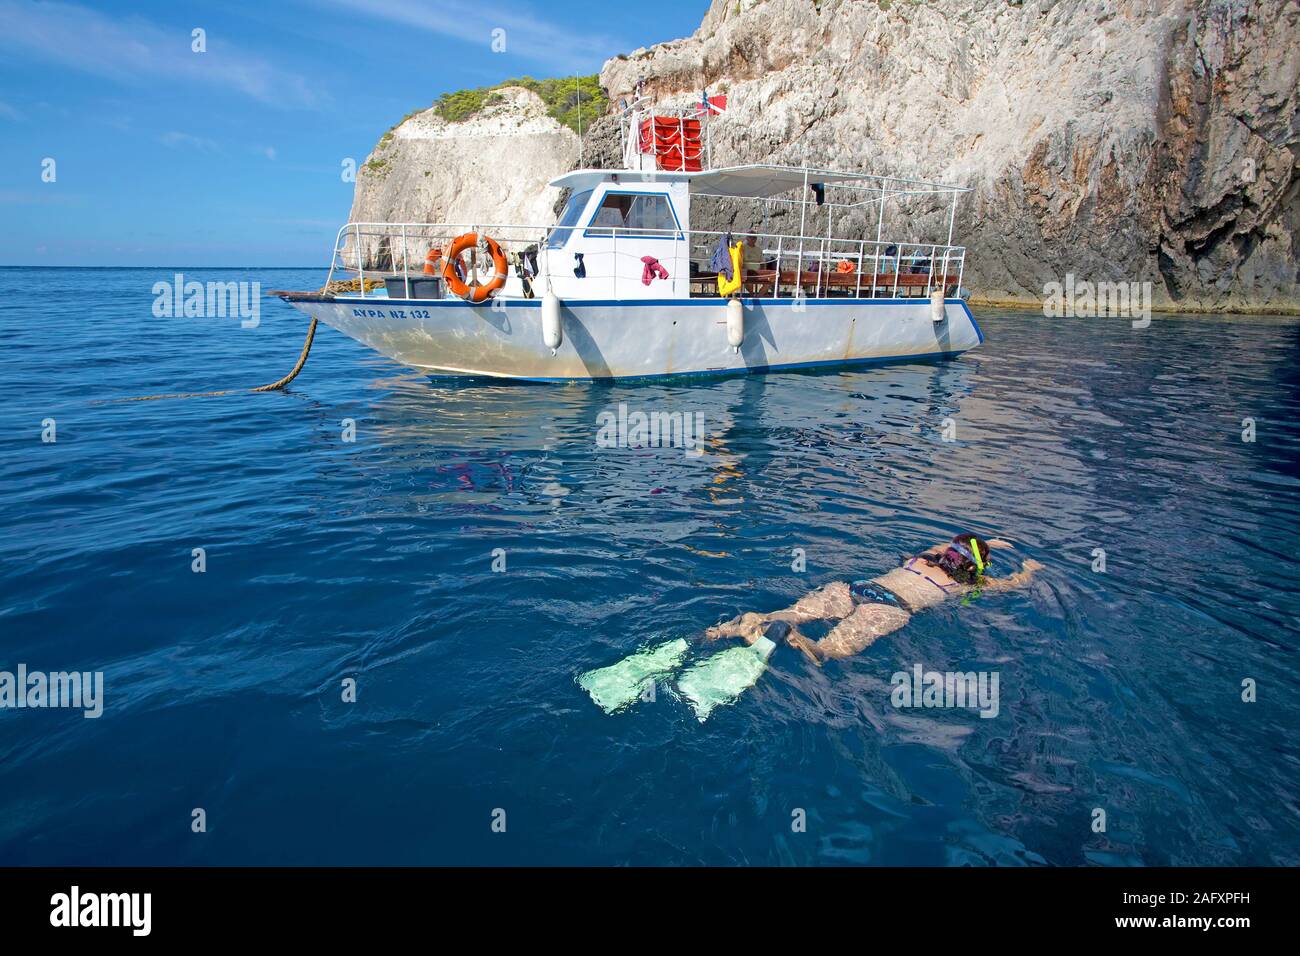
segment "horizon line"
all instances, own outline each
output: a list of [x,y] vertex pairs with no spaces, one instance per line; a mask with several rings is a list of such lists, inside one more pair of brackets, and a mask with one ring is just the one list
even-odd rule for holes
[[281,266],[259,265],[204,265],[200,264],[178,265],[126,265],[112,264],[80,265],[60,265],[44,264],[38,265],[0,264],[0,269],[187,269],[287,269],[319,269],[328,270],[329,266]]

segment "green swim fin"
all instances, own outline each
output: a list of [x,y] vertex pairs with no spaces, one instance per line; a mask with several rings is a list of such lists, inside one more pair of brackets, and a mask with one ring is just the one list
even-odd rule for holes
[[716,707],[732,703],[761,676],[776,645],[768,637],[760,637],[753,645],[733,647],[710,657],[689,669],[678,681],[678,688],[691,703],[700,722],[704,722]]
[[644,649],[611,666],[593,670],[579,676],[577,682],[608,715],[635,701],[655,679],[676,669],[682,662],[688,650],[688,641],[679,638],[652,648]]

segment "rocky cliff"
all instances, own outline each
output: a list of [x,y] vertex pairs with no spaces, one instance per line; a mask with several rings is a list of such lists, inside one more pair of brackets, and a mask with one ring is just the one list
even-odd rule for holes
[[[574,166],[580,153],[578,135],[551,116],[541,98],[530,90],[513,86],[494,89],[492,99],[468,120],[458,122],[443,118],[435,107],[414,113],[384,135],[358,172],[350,220],[356,222],[544,223],[553,221],[552,208],[559,192],[546,184]],[[371,242],[365,246],[369,263],[380,264],[385,257]]]
[[[1151,281],[1157,305],[1195,309],[1300,310],[1296,252],[1300,233],[1300,94],[1300,6],[1293,0],[937,0],[714,0],[694,36],[616,57],[605,65],[600,81],[612,100],[628,96],[637,83],[661,101],[696,99],[701,88],[729,95],[729,110],[712,125],[713,165],[763,161],[811,164],[965,183],[973,188],[959,207],[957,237],[971,249],[965,281],[978,299],[1038,303],[1045,283],[1065,279]],[[577,157],[576,144],[554,142],[539,155],[478,132],[451,169],[435,162],[443,153],[393,154],[403,179],[384,187],[390,209],[412,211],[471,201],[482,218],[507,219],[525,212],[525,194]],[[620,165],[610,117],[586,138],[586,165]],[[499,182],[509,197],[488,207],[493,189],[458,201],[478,169],[508,163]],[[837,236],[875,236],[874,212],[844,217],[835,226]],[[700,229],[751,223],[752,214],[724,208],[696,219]],[[919,228],[946,232],[946,210],[915,204]],[[401,194],[411,181],[427,190],[413,207]],[[379,211],[358,180],[358,208]],[[526,209],[550,215],[551,196]],[[772,230],[783,223],[776,207],[768,219]],[[465,125],[490,128],[486,115]]]

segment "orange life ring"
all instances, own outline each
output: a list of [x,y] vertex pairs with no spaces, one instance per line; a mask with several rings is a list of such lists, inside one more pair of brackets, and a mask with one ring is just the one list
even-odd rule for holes
[[431,248],[427,255],[423,270],[423,273],[427,275],[437,275],[441,270],[437,263],[442,256],[442,249],[435,248]]
[[837,264],[836,271],[841,274],[846,274],[854,272],[855,270],[853,263],[848,260],[840,260]]
[[479,237],[478,233],[465,233],[454,239],[446,256],[443,267],[443,277],[449,289],[458,296],[470,302],[480,303],[491,297],[505,284],[507,276],[507,260],[498,243],[490,237],[482,236],[493,261],[494,275],[485,283],[477,283],[469,285],[457,275],[454,266],[463,252],[478,245]]

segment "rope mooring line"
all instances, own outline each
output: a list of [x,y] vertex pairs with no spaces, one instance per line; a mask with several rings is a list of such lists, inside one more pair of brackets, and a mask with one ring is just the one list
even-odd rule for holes
[[252,393],[273,391],[282,389],[295,379],[304,366],[312,346],[318,319],[312,317],[298,361],[290,372],[276,382],[252,388],[229,389],[196,393],[175,393],[100,400],[90,403],[95,405],[104,404],[198,397],[211,397],[242,393]]

